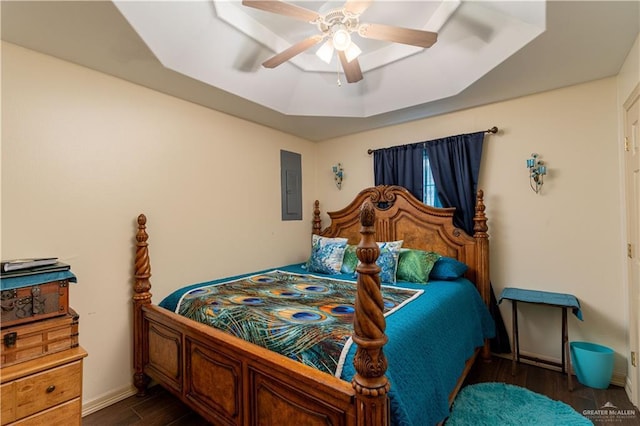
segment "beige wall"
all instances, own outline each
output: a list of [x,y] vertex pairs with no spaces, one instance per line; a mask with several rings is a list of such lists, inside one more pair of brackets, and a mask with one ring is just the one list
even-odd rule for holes
[[[616,349],[616,376],[626,375],[626,337],[627,323],[621,269],[621,202],[619,190],[618,129],[618,108],[615,77],[571,87],[328,141],[320,145],[317,164],[318,176],[317,193],[324,211],[340,208],[362,188],[373,184],[373,158],[366,153],[368,148],[377,148],[429,140],[445,136],[482,130],[495,125],[500,128],[499,134],[486,136],[479,185],[485,192],[491,242],[491,274],[497,296],[504,287],[511,286],[575,294],[582,304],[585,321],[581,322],[571,314],[569,320],[570,340],[590,340]],[[522,305],[520,319],[521,351],[547,359],[560,360],[561,322],[560,310],[532,305]],[[536,151],[546,163],[549,171],[541,194],[537,195],[530,189],[525,160]],[[341,192],[333,185],[330,167],[339,160],[345,168],[345,178]],[[507,327],[511,329],[510,302],[500,305]]]
[[280,149],[302,153],[303,194],[314,193],[314,143],[243,121],[109,76],[3,42],[2,60],[2,258],[54,255],[71,264],[79,282],[71,288],[70,304],[80,315],[80,343],[89,353],[85,366],[84,404],[114,398],[131,387],[131,280],[136,215],[143,212],[148,216],[154,301],[158,301],[179,284],[186,284],[304,260],[311,228],[312,201],[304,197],[304,220],[282,222],[280,210]]

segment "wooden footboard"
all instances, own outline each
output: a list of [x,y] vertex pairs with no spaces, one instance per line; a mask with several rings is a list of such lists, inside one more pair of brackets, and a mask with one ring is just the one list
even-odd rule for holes
[[217,425],[338,425],[389,425],[388,397],[389,385],[385,376],[386,364],[382,349],[386,341],[382,297],[380,291],[379,268],[375,264],[379,250],[373,238],[373,221],[375,214],[372,205],[365,203],[362,212],[363,241],[356,251],[360,259],[354,340],[359,345],[355,359],[357,373],[352,384],[210,327],[195,322],[151,304],[150,268],[145,215],[140,215],[138,219],[134,305],[134,381],[139,395],[143,395],[150,377],[160,383],[205,418]]
[[[379,253],[377,242],[405,238],[420,245],[413,248],[432,249],[455,257],[469,265],[469,277],[475,281],[482,296],[488,301],[488,238],[481,192],[476,210],[476,233],[472,238],[452,225],[453,209],[433,209],[418,202],[405,189],[398,187],[375,187],[361,192],[348,208],[330,214],[333,225],[321,232],[318,206],[314,212],[314,232],[327,236],[346,236],[351,244],[360,242],[356,251],[359,259],[353,339],[357,346],[354,362],[356,374],[350,383],[208,326],[200,324],[151,303],[150,267],[145,215],[138,216],[133,304],[134,310],[134,384],[143,396],[150,379],[157,381],[208,420],[217,425],[286,425],[385,426],[390,423],[388,400],[389,383],[385,375],[387,362],[382,348],[387,341],[378,267],[375,263]],[[474,360],[473,355],[450,397],[451,402]]]
[[153,305],[142,307],[143,317],[143,340],[149,343],[144,359],[144,373],[162,384],[205,418],[217,425],[304,425],[355,425],[354,402],[354,390],[350,384],[259,347],[192,321]]

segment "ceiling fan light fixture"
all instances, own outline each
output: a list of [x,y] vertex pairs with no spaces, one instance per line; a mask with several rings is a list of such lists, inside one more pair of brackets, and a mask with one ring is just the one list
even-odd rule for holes
[[351,43],[351,37],[348,31],[345,26],[341,24],[337,24],[331,28],[332,34],[333,47],[337,50],[344,51],[348,48]]
[[[279,65],[306,51],[312,47],[322,43],[316,54],[323,61],[330,64],[333,56],[333,50],[338,51],[338,73],[341,65],[348,83],[355,83],[363,79],[362,70],[357,59],[362,52],[358,46],[353,43],[351,33],[356,32],[363,38],[398,43],[425,48],[431,47],[437,40],[437,33],[430,31],[420,30],[381,24],[360,23],[360,14],[370,6],[373,0],[346,0],[344,7],[332,9],[321,13],[289,3],[285,0],[272,1],[242,0],[243,5],[270,12],[294,18],[317,26],[318,33],[296,43],[265,61],[262,65],[267,68],[274,68]],[[326,2],[319,10],[327,9],[330,2]]]
[[350,62],[358,57],[362,52],[360,48],[353,42],[351,42],[345,51],[345,55],[347,62]]
[[328,64],[330,64],[334,51],[333,43],[331,39],[330,39],[321,45],[321,46],[316,52],[316,54],[320,59]]

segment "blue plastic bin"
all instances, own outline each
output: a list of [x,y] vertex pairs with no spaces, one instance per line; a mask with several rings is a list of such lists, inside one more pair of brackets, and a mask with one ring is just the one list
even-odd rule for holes
[[582,384],[589,387],[599,389],[604,389],[608,388],[612,377],[614,360],[614,352],[611,348],[593,343],[576,341],[570,343],[570,349],[573,367],[575,371],[578,381]]

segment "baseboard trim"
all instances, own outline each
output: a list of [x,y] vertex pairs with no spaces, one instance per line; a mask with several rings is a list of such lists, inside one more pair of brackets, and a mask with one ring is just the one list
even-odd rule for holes
[[[627,376],[623,373],[614,371],[611,380],[611,384],[624,388],[627,383]],[[563,370],[559,367],[526,359],[521,358],[520,362],[555,371],[560,371]],[[520,351],[521,355],[538,358],[538,359],[557,363],[561,363],[560,359],[534,353],[522,351]],[[512,360],[512,354],[494,354],[492,355],[502,358]],[[571,372],[575,375],[575,370]]]
[[83,403],[82,408],[82,417],[86,416],[100,410],[116,403],[136,394],[138,390],[133,386],[127,386],[127,387],[112,391],[90,401]]

